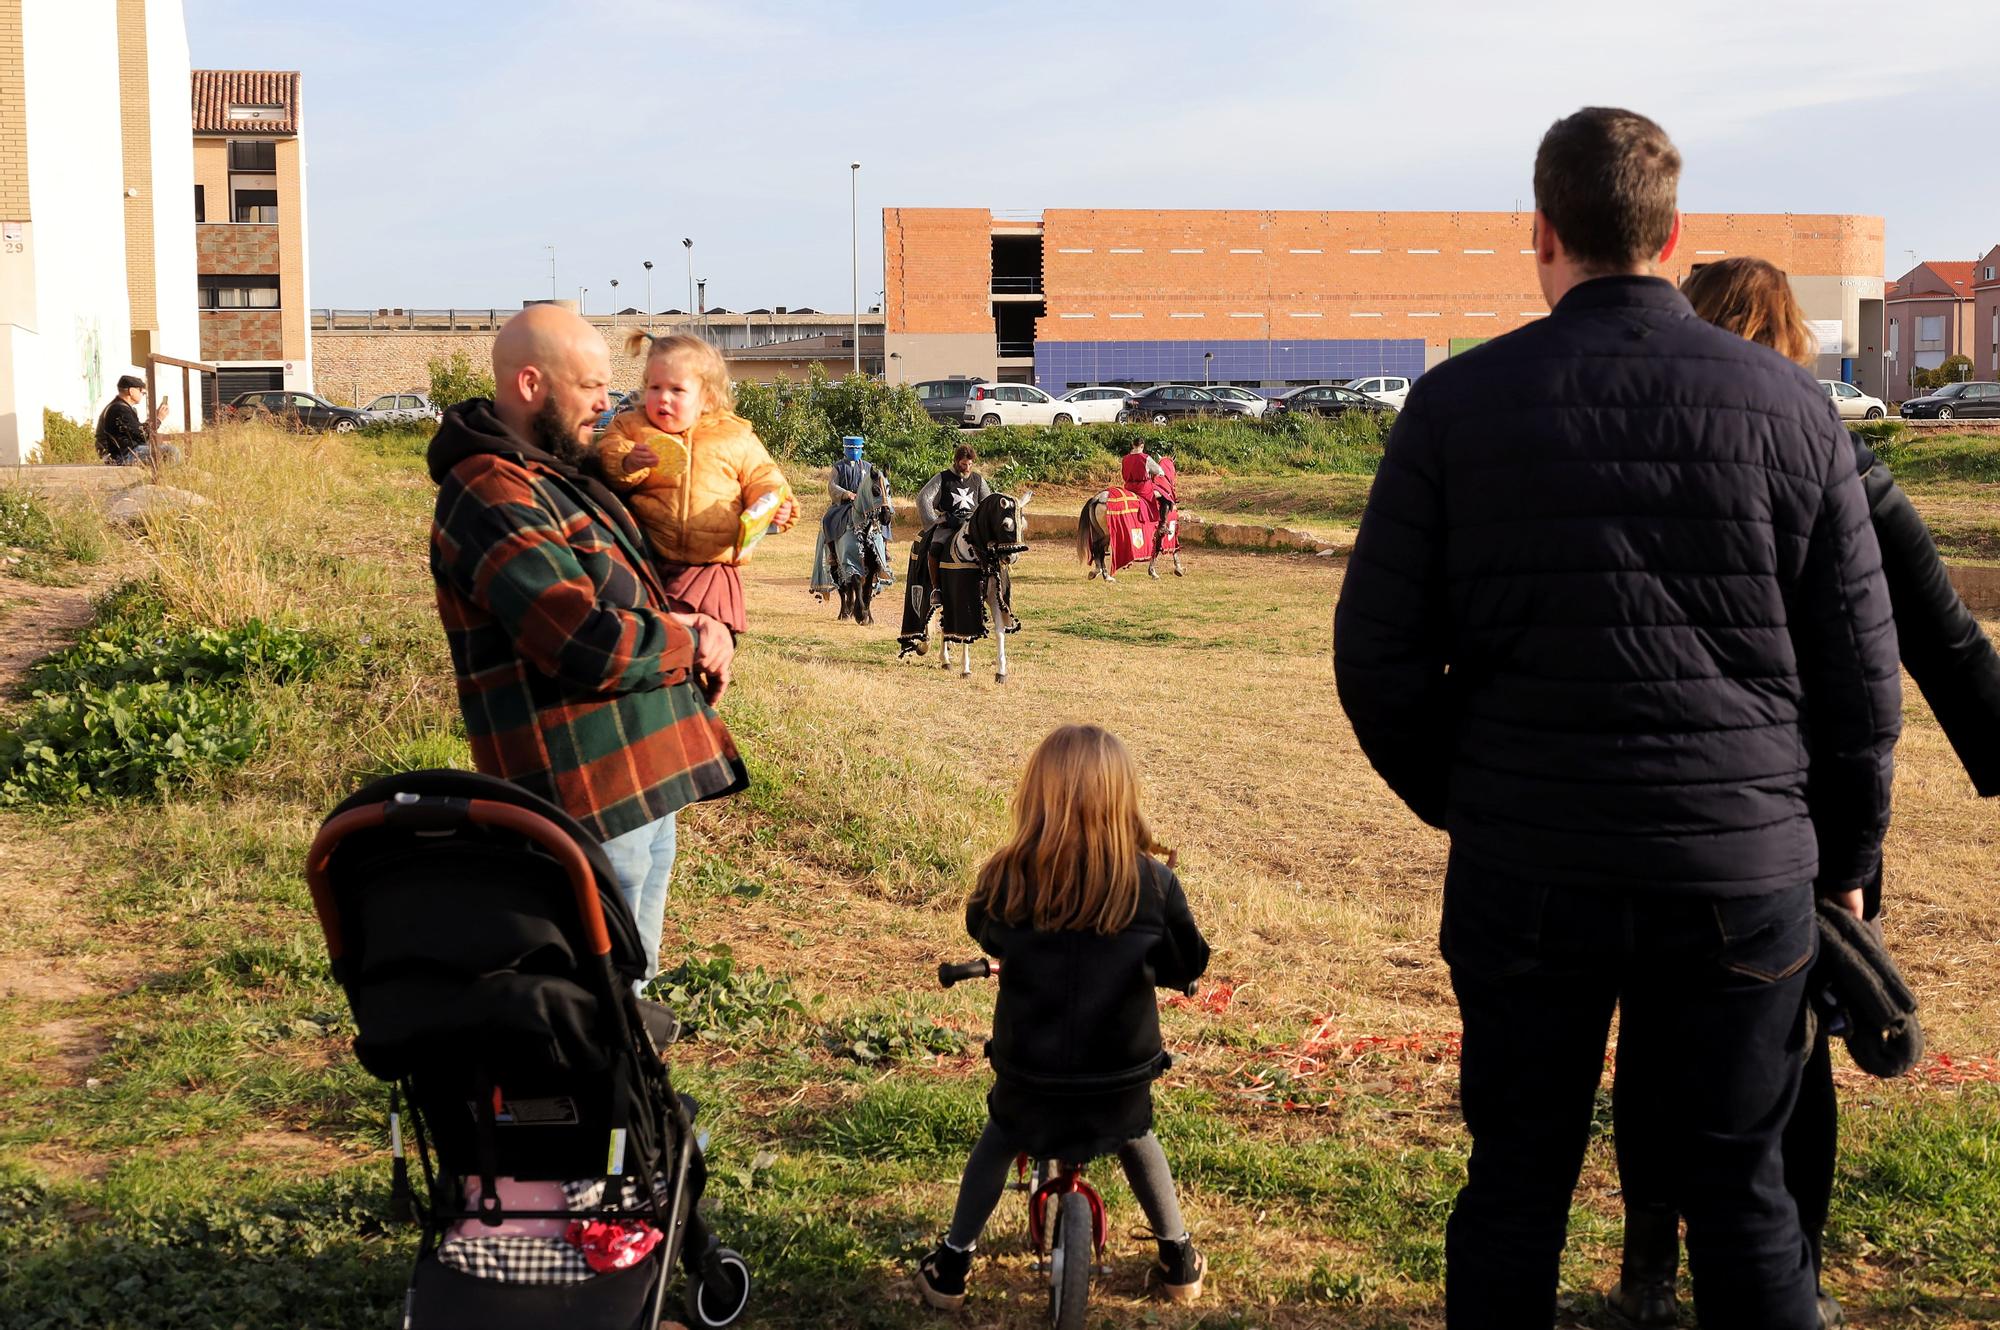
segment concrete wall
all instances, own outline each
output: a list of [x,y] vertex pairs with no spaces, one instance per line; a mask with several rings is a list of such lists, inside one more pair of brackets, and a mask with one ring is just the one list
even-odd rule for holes
[[[111,398],[118,375],[130,371],[130,298],[125,274],[124,169],[115,0],[22,0],[28,191],[33,207],[34,302],[32,327],[39,336],[44,405],[78,420],[91,420]],[[38,410],[31,427],[38,444],[41,427]]]
[[[909,383],[961,375],[985,379],[993,378],[997,370],[995,340],[989,319],[985,332],[933,333],[885,333],[885,363],[891,366],[889,376],[893,381]],[[889,353],[899,355],[898,360],[887,360]]]
[[140,192],[126,200],[128,271],[135,334],[145,334],[152,351],[186,359],[200,358],[192,201],[194,177],[191,145],[185,132],[190,102],[189,52],[181,0],[118,0],[122,91],[125,107],[127,186]]

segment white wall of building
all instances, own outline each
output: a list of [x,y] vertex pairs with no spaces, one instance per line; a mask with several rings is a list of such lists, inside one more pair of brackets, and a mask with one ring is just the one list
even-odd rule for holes
[[[185,360],[201,359],[197,306],[197,246],[193,208],[194,169],[191,138],[188,129],[191,100],[189,48],[182,0],[145,0],[153,186],[151,199],[158,322],[161,338],[156,350]],[[168,425],[178,429],[180,414],[176,405]]]
[[[285,387],[316,393],[313,371],[312,331],[310,288],[309,198],[308,194],[309,174],[304,104],[306,100],[305,89],[301,87],[298,107],[295,113],[295,128],[297,132],[297,181],[298,215],[296,219],[286,219],[287,224],[295,226],[299,251],[300,288],[296,296],[297,305],[304,313],[304,361],[289,364]],[[282,299],[289,304],[295,297],[287,291]]]
[[33,227],[35,314],[44,405],[86,423],[111,399],[119,374],[130,372],[130,306],[126,282],[123,162],[115,0],[25,0],[22,6],[29,191]]

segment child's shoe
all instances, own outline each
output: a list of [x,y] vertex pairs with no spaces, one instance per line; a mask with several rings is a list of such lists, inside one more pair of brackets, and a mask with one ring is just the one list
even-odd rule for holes
[[1152,1275],[1159,1292],[1167,1301],[1183,1304],[1195,1301],[1202,1293],[1206,1262],[1193,1243],[1189,1233],[1177,1240],[1157,1239],[1159,1258]]
[[935,1308],[951,1311],[958,1310],[964,1302],[967,1277],[974,1253],[970,1250],[960,1251],[941,1241],[917,1266],[916,1281],[925,1302]]

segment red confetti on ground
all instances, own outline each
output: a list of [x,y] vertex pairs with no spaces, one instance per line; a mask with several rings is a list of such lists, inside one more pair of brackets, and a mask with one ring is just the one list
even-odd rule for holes
[[1238,987],[1234,982],[1224,981],[1213,985],[1205,990],[1198,990],[1194,997],[1178,995],[1167,999],[1165,1005],[1176,1008],[1194,1008],[1209,1014],[1220,1014],[1230,1007]]
[[1934,1086],[1959,1085],[1975,1083],[1988,1084],[2000,1084],[2000,1059],[1976,1056],[1957,1060],[1947,1053],[1937,1053],[1922,1063],[1909,1074],[1914,1078]]

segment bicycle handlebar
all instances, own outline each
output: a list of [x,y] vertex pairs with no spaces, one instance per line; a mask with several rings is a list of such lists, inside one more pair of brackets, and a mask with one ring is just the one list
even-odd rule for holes
[[958,963],[940,963],[937,970],[938,980],[942,987],[949,988],[961,981],[988,978],[998,973],[998,966],[989,959],[983,957],[978,960]]
[[[940,963],[937,970],[938,981],[942,987],[949,988],[960,982],[998,976],[1000,965],[989,958],[983,957],[972,961],[956,963]],[[1192,999],[1198,991],[1198,981],[1191,981],[1175,990]]]

